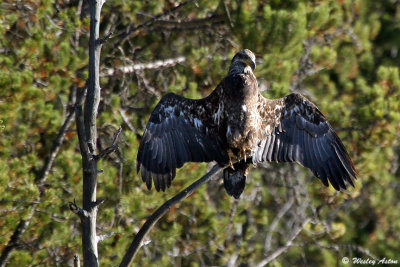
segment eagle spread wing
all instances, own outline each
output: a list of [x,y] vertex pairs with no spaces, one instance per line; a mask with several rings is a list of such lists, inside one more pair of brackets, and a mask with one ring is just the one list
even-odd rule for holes
[[167,189],[176,174],[176,168],[182,167],[185,162],[205,162],[216,161],[221,165],[225,165],[229,162],[231,166],[224,169],[224,186],[229,195],[239,198],[244,189],[249,164],[268,161],[283,162],[297,162],[308,168],[328,186],[328,179],[335,190],[346,189],[346,183],[352,185],[356,175],[354,166],[341,141],[318,108],[300,94],[291,94],[281,99],[269,100],[261,96],[254,72],[256,66],[255,57],[251,50],[245,49],[238,52],[233,58],[227,75],[212,93],[207,98],[192,100],[170,93],[163,97],[152,113],[141,140],[137,157],[137,172],[141,171],[142,178],[150,190],[153,182],[157,191]]
[[221,111],[218,104],[219,100],[219,87],[215,91],[206,98],[197,100],[188,99],[172,93],[165,95],[158,104],[151,115],[140,143],[136,164],[137,172],[141,171],[141,175],[148,188],[151,189],[153,179],[156,190],[164,190],[170,186],[172,180],[176,174],[176,168],[182,167],[185,162],[205,162],[216,161],[222,164],[228,162],[228,155],[222,144],[218,134],[218,124]]
[[312,170],[315,176],[321,179],[324,185],[328,186],[328,179],[333,187],[337,190],[346,189],[345,180],[354,187],[352,179],[356,177],[355,169],[352,162],[341,141],[323,115],[314,104],[301,95],[293,93],[283,98],[274,100],[270,100],[260,97],[259,110],[262,121],[262,128],[264,131],[264,137],[252,151],[252,159],[254,163],[267,161],[284,162],[297,162]]

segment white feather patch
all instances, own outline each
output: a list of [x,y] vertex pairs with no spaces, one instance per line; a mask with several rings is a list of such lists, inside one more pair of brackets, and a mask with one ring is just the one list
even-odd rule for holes
[[168,106],[164,109],[165,113],[169,114],[173,113],[175,108],[172,106]]
[[202,125],[202,123],[199,119],[195,118],[194,120],[194,124],[196,128],[200,129]]
[[270,134],[271,130],[271,126],[269,125],[267,125],[265,129],[265,133],[268,134]]

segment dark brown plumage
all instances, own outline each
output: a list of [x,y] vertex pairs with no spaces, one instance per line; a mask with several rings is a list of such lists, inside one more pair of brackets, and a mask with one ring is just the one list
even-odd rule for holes
[[[327,186],[329,181],[336,190],[346,189],[346,182],[354,187],[352,179],[356,177],[353,164],[341,141],[323,115],[314,104],[301,95],[294,93],[280,99],[270,100],[265,98],[260,94],[256,78],[253,73],[255,66],[255,55],[249,50],[245,49],[237,53],[232,60],[228,74],[208,97],[197,100],[189,99],[170,93],[163,97],[152,113],[142,138],[137,158],[137,172],[141,171],[142,178],[150,190],[153,180],[157,191],[167,189],[176,174],[176,168],[182,167],[185,162],[204,162],[217,161],[221,166],[231,162],[231,167],[224,169],[224,185],[228,193],[238,199],[243,191],[249,165],[261,162],[297,162],[310,169]],[[231,158],[239,159],[233,166]]]

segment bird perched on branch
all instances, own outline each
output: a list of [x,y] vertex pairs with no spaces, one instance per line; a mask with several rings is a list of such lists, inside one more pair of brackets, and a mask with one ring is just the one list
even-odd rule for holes
[[297,162],[308,168],[328,187],[328,181],[337,190],[346,189],[346,184],[354,185],[352,179],[356,178],[355,168],[342,142],[324,116],[313,103],[300,94],[293,93],[283,98],[270,100],[263,97],[260,93],[256,78],[253,73],[256,67],[254,54],[248,48],[238,52],[233,58],[227,75],[210,95],[202,99],[194,100],[170,93],[162,98],[152,113],[141,140],[137,158],[137,172],[141,171],[141,177],[151,190],[153,180],[157,191],[164,190],[169,187],[176,174],[176,169],[182,167],[185,162],[206,162],[215,161],[222,166],[229,165],[223,170],[224,186],[229,195],[239,198],[244,189],[249,166],[261,162]]

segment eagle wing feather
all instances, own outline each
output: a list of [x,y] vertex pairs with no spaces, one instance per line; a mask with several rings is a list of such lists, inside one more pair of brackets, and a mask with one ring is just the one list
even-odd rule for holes
[[[215,160],[220,163],[224,163],[228,161],[228,156],[218,135],[218,121],[221,115],[219,93],[223,90],[217,87],[215,91],[206,98],[197,100],[188,99],[172,93],[165,95],[160,101],[152,113],[141,140],[138,153],[136,166],[137,172],[141,171],[142,180],[146,183],[147,187],[151,189],[153,180],[157,191],[165,191],[166,187],[169,187],[176,174],[176,168],[182,167],[185,162],[209,162]],[[208,119],[213,117],[215,121]]]
[[353,164],[342,142],[324,116],[313,103],[300,94],[294,93],[280,99],[270,100],[260,97],[259,110],[262,123],[263,138],[253,150],[252,158],[254,163],[267,161],[272,162],[297,162],[312,170],[315,176],[321,179],[324,185],[328,187],[328,180],[336,190],[346,189],[345,181],[354,186],[353,181],[356,177],[356,172]]

